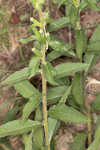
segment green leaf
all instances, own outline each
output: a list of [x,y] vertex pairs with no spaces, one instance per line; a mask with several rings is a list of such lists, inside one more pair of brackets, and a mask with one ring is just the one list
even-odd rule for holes
[[50,32],[55,31],[61,28],[66,27],[69,23],[69,18],[65,17],[62,17],[60,18],[55,21],[54,21],[48,26],[47,31]]
[[66,100],[71,92],[72,86],[69,86],[66,90],[59,103],[65,103],[66,101]]
[[48,111],[48,115],[52,118],[66,122],[83,123],[84,123],[88,121],[86,117],[81,113],[75,109],[71,107],[69,107],[64,104],[59,104],[57,105],[56,105],[50,108],[49,113]]
[[80,11],[80,12],[88,8],[88,2],[86,0],[82,0],[80,3],[80,9],[79,7]]
[[54,51],[52,51],[48,54],[46,59],[48,59],[46,60],[50,62],[62,56],[75,57],[75,53],[74,52],[70,50],[71,51],[66,52]]
[[87,68],[86,69],[86,73],[88,73],[97,62],[99,58],[99,55],[92,54],[90,53],[86,53],[85,58],[84,59],[85,63],[89,64]]
[[29,66],[30,78],[35,75],[36,75],[38,69],[40,64],[40,57],[36,56],[33,56],[30,61],[29,64]]
[[49,46],[56,51],[61,52],[66,52],[74,48],[73,44],[71,44],[67,43],[56,36],[55,35],[51,35],[50,38],[51,40],[49,42]]
[[34,95],[34,96],[39,95],[40,95],[39,91],[27,80],[23,80],[25,81],[22,81],[18,83],[14,84],[14,88],[24,97],[27,98],[29,98]]
[[15,119],[16,117],[17,111],[18,113],[19,107],[17,106],[13,107],[15,108],[11,108],[13,109],[8,112],[7,113],[3,121],[3,124],[9,122],[7,121],[11,121]]
[[100,41],[94,41],[90,43],[89,43],[87,51],[93,52],[98,53],[96,52],[100,52]]
[[70,146],[70,150],[85,150],[86,139],[87,137],[85,133],[79,133],[74,137],[74,141]]
[[93,101],[92,105],[92,109],[96,110],[100,110],[100,94],[98,95],[97,95],[95,99]]
[[68,17],[71,25],[74,27],[76,26],[76,23],[78,19],[78,10],[74,5],[70,3],[68,5],[66,2],[66,10],[65,8],[66,13],[66,17]]
[[98,150],[100,145],[100,138],[98,138],[94,140],[88,148],[87,150]]
[[29,37],[24,39],[20,39],[19,42],[23,43],[21,44],[26,44],[34,40],[36,40],[36,37],[33,35],[32,35]]
[[57,86],[59,87],[48,88],[47,93],[47,103],[50,104],[57,103],[55,102],[59,101],[65,92],[66,90],[66,86]]
[[14,73],[9,76],[3,81],[2,80],[1,85],[5,85],[10,84],[11,85],[18,82],[23,80],[28,79],[29,75],[29,68],[27,67],[19,71],[14,72]]
[[46,57],[47,61],[49,61],[50,62],[58,58],[64,54],[56,51],[52,51],[47,55],[47,59]]
[[26,134],[22,137],[24,137],[24,140],[25,150],[33,150],[32,145],[33,132],[32,132],[28,135]]
[[94,42],[95,41],[99,41],[100,39],[100,24],[99,24],[96,29],[93,33],[93,34],[90,39],[90,41],[89,39],[90,43]]
[[0,126],[0,137],[4,137],[10,135],[17,135],[21,134],[26,133],[32,130],[33,128],[41,125],[41,123],[37,121],[27,120],[28,121],[19,120],[15,120],[10,122],[9,122]]
[[100,25],[99,23],[98,27],[97,27],[89,41],[89,43],[87,51],[99,52],[100,50]]
[[39,105],[36,110],[35,113],[35,120],[37,121],[41,121],[43,118],[41,105]]
[[74,78],[73,77],[72,86],[72,93],[74,97],[77,104],[82,107],[83,105],[83,88],[84,84],[82,84],[82,78],[80,74],[76,74]]
[[50,143],[53,135],[55,131],[57,124],[58,123],[56,119],[53,119],[49,117],[48,120],[48,129],[49,139],[49,143]]
[[100,9],[97,4],[97,0],[86,0],[88,3],[88,7],[96,11],[100,11]]
[[100,123],[98,121],[97,127],[95,133],[95,139],[99,139],[98,138],[100,139]]
[[39,149],[43,146],[43,132],[41,127],[37,127],[33,132],[33,134],[34,140],[33,138],[35,146]]
[[76,43],[75,41],[76,46],[76,50],[77,56],[81,61],[82,59],[83,50],[84,52],[85,50],[86,45],[85,47],[86,44],[86,40],[85,31],[81,29],[82,30],[76,30],[75,33],[75,37]]
[[[44,137],[43,132],[43,128],[42,127],[38,127],[33,131],[34,139],[34,144],[36,148],[37,146],[37,149],[41,149],[41,148],[43,145],[43,141]],[[38,121],[42,121],[43,118],[42,109],[40,105],[39,106],[36,111],[35,116],[35,120]]]
[[65,0],[52,0],[54,4],[55,3],[58,3],[59,4],[59,8],[62,4],[65,4],[63,3],[67,1]]
[[69,86],[70,85],[70,81],[68,77],[64,77],[60,79],[55,79],[56,81],[59,85],[59,86],[66,85],[64,86]]
[[47,64],[42,65],[43,72],[45,73],[46,80],[52,85],[57,85],[59,84],[55,82],[57,81],[54,80],[53,74],[54,70],[50,63],[45,63]]
[[33,112],[35,108],[36,109],[40,103],[40,95],[35,96],[33,95],[29,100],[24,107],[23,112],[22,119],[25,120],[27,119],[32,112],[32,110]]
[[55,73],[56,78],[61,78],[72,74],[76,72],[85,70],[88,66],[88,64],[83,63],[85,64],[79,63],[62,63],[64,64],[57,65],[55,68],[56,75]]

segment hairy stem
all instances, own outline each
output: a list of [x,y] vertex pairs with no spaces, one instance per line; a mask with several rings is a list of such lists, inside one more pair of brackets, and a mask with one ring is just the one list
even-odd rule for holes
[[47,113],[47,106],[46,93],[47,90],[45,89],[47,89],[46,84],[45,74],[44,74],[42,70],[42,97],[43,111],[43,124],[44,128],[45,140],[45,144],[47,148],[47,150],[50,150],[50,147],[48,137],[48,126]]
[[[47,100],[46,96],[47,90],[47,85],[45,75],[43,69],[42,70],[42,98],[43,112],[43,123],[44,129],[45,141],[45,145],[47,149],[48,150],[50,150],[50,147],[48,133],[48,124],[47,109]],[[46,51],[48,46],[48,42],[47,41],[44,45],[44,42],[41,46],[42,50],[42,58],[41,63],[43,66],[46,62],[45,63]],[[42,11],[40,8],[39,13],[39,15],[41,24],[41,28],[43,32],[44,36],[46,36],[45,23],[43,17]]]

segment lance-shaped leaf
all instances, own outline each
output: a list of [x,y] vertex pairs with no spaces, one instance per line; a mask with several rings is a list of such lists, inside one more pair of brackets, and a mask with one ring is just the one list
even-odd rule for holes
[[93,99],[92,108],[95,110],[100,110],[100,93],[99,96],[98,94],[94,100]]
[[69,23],[69,18],[65,17],[62,17],[60,18],[55,21],[54,21],[48,26],[47,31],[50,32],[55,31],[61,28],[66,27]]
[[[35,147],[39,148],[37,149],[41,149],[41,148],[43,145],[43,139],[44,137],[43,132],[43,128],[41,127],[37,127],[33,132],[34,137],[33,135],[34,139],[33,138]],[[40,110],[42,110],[41,106],[39,106],[36,111],[35,116],[35,120],[40,121],[41,121],[43,117],[42,116],[42,111]]]
[[94,139],[94,140],[90,145],[87,150],[99,150],[100,142],[100,138],[96,138],[98,139]]
[[72,74],[76,72],[85,70],[88,66],[88,64],[83,63],[85,64],[79,63],[62,63],[64,64],[57,65],[55,68],[55,73],[56,71],[55,77],[57,78],[61,78]]
[[26,120],[28,121],[19,120],[15,120],[10,122],[9,122],[0,126],[0,137],[3,137],[11,135],[17,135],[21,134],[26,133],[32,130],[34,127],[41,126],[41,123],[38,121]]
[[89,43],[87,51],[99,52],[100,50],[100,25],[97,26],[99,27],[97,27],[89,41]]
[[58,83],[56,83],[55,79],[54,81],[54,76],[53,75],[54,69],[51,65],[50,63],[46,63],[48,64],[44,64],[42,65],[43,71],[45,74],[46,80],[52,85],[58,85]]
[[74,48],[74,45],[72,44],[67,43],[56,36],[52,35],[50,37],[51,40],[49,42],[49,46],[56,51],[63,52],[68,52],[66,51],[70,50]]
[[86,46],[85,47],[86,43],[86,38],[84,30],[80,29],[82,30],[76,30],[75,32],[75,36],[76,44],[75,42],[76,46],[76,50],[77,56],[80,60],[82,60],[82,56],[83,52],[84,51]]
[[79,106],[83,106],[83,88],[84,84],[82,82],[82,78],[80,74],[76,74],[74,78],[73,77],[72,86],[72,93],[74,97],[76,102]]
[[85,60],[85,63],[89,64],[85,71],[86,71],[87,74],[97,62],[99,58],[100,55],[98,55],[90,53],[87,52],[85,55],[84,62]]
[[35,75],[36,75],[37,72],[40,64],[40,57],[36,56],[33,56],[30,61],[29,66],[30,78]]
[[40,95],[34,96],[33,94],[32,98],[31,96],[29,100],[24,107],[23,112],[22,118],[23,120],[27,119],[32,112],[32,110],[33,112],[35,108],[36,109],[40,103]]
[[32,147],[32,143],[33,133],[32,131],[29,135],[26,134],[25,133],[23,137],[24,139],[25,150],[33,150]]
[[42,127],[37,127],[34,131],[33,133],[34,137],[33,135],[34,139],[34,143],[35,145],[39,150],[43,145],[43,134]]
[[84,0],[80,2],[80,12],[88,8],[88,2],[85,0]]
[[65,52],[55,51],[51,51],[47,56],[47,61],[51,62],[52,61],[62,56],[64,56],[73,57],[71,58],[75,57],[75,53],[72,51]]
[[28,79],[29,75],[29,68],[27,67],[19,71],[17,71],[10,75],[3,81],[2,80],[1,85],[5,85],[10,84],[11,85],[18,82],[23,80]]
[[95,0],[86,0],[86,1],[88,4],[88,8],[90,8],[96,11],[100,11],[100,9],[97,4],[97,1]]
[[100,52],[100,40],[98,41],[94,41],[90,43],[89,42],[88,49],[86,50],[93,52],[98,53],[96,52]]
[[87,137],[85,133],[79,133],[74,137],[73,142],[70,146],[70,150],[85,150],[86,139]]
[[64,94],[61,98],[60,103],[65,103],[66,101],[66,100],[71,92],[72,85],[71,87],[70,85],[69,88],[68,86]]
[[66,122],[83,123],[84,123],[88,121],[86,117],[81,113],[75,109],[71,107],[69,107],[64,104],[59,104],[57,105],[56,105],[50,108],[49,113],[48,111],[48,115],[52,118]]
[[49,143],[50,143],[53,135],[56,129],[56,128],[58,121],[55,119],[49,117],[48,120],[48,131],[49,139]]
[[79,16],[78,15],[78,9],[71,3],[67,4],[69,3],[66,3],[66,8],[65,13],[66,11],[66,15],[69,19],[70,23],[74,28],[76,26],[76,22],[77,22]]
[[67,87],[65,86],[57,86],[59,87],[48,88],[47,93],[47,103],[50,104],[56,103],[56,102],[60,100],[60,99],[63,95],[65,92]]
[[33,35],[32,35],[29,37],[24,39],[20,39],[19,42],[23,43],[21,44],[26,44],[34,40],[36,40],[36,37]]
[[14,88],[24,97],[26,98],[30,98],[32,95],[37,96],[35,95],[40,95],[39,91],[27,80],[26,80],[19,82],[15,84],[14,83]]

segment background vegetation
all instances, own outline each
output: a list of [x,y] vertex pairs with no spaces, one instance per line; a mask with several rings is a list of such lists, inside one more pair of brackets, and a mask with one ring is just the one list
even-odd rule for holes
[[99,134],[100,127],[99,123],[100,101],[100,72],[99,68],[100,62],[99,63],[100,47],[100,26],[99,22],[100,18],[100,14],[99,1],[95,0],[51,0],[53,1],[45,0],[34,0],[26,1],[22,0],[18,1],[2,1],[0,3],[0,59],[1,57],[0,64],[0,77],[1,81],[0,88],[0,119],[1,123],[0,130],[0,148],[6,150],[18,149],[21,150],[55,150],[100,150],[100,132]]

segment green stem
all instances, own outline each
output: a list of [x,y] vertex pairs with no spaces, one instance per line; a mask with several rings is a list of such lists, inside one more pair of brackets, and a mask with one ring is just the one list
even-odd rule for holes
[[92,130],[91,117],[91,110],[89,104],[87,103],[87,99],[85,97],[85,107],[87,112],[86,116],[87,114],[88,122],[88,146],[91,144],[92,140],[91,132]]
[[[43,124],[44,128],[45,140],[45,144],[47,148],[47,150],[50,150],[49,140],[48,133],[48,126],[47,113],[47,104],[46,93],[47,89],[45,75],[43,71],[42,72],[42,97],[43,111]],[[42,61],[42,63],[43,63],[43,62]]]
[[[43,123],[44,129],[45,141],[45,145],[47,150],[50,150],[49,138],[48,133],[48,123],[47,108],[47,99],[46,95],[47,91],[47,85],[45,75],[43,69],[42,72],[42,98],[43,112]],[[42,57],[41,64],[44,65],[45,63],[46,52],[47,46],[48,43],[46,41],[46,43],[41,45],[42,51]],[[40,8],[39,13],[39,15],[41,24],[41,28],[43,32],[44,35],[46,35],[45,24],[44,19],[42,14],[42,10]]]

